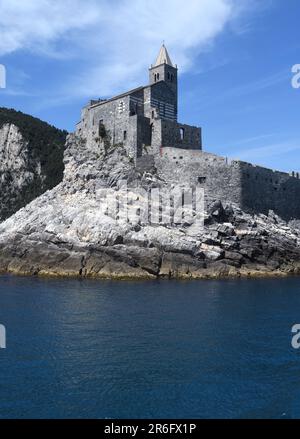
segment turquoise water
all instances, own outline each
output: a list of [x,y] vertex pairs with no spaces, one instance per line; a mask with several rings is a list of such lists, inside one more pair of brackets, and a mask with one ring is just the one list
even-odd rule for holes
[[7,349],[0,349],[0,418],[219,418],[300,418],[300,352],[291,348],[291,327],[300,321],[300,279],[216,281],[194,281],[188,282],[168,281],[134,282],[55,280],[1,276],[0,281],[0,323],[7,327]]

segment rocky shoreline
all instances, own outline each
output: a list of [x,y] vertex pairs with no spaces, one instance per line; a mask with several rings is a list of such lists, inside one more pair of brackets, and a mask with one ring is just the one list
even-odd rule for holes
[[[59,261],[53,265],[40,263],[33,266],[32,261],[24,262],[9,259],[6,264],[1,261],[2,265],[0,271],[0,275],[9,274],[19,276],[37,276],[43,278],[60,278],[114,280],[124,281],[161,279],[170,280],[214,280],[237,279],[281,278],[291,276],[300,276],[300,264],[291,264],[276,270],[269,269],[263,265],[259,266],[258,265],[239,268],[229,267],[224,264],[212,264],[206,268],[198,268],[186,261],[187,265],[180,265],[182,261],[173,260],[171,264],[176,266],[174,271],[169,269],[170,265],[168,265],[168,270],[164,265],[157,274],[149,272],[142,267],[123,266],[115,262],[109,264],[109,267],[103,267],[103,258],[98,258],[93,255],[88,255],[87,266],[82,266],[82,261],[79,253],[72,256],[72,263],[69,259],[66,264]],[[98,266],[95,270],[89,266],[90,260]],[[102,267],[99,271],[98,272],[98,267]],[[59,260],[59,255],[55,255]]]
[[0,272],[24,275],[110,279],[210,279],[300,275],[300,221],[284,221],[271,211],[267,215],[244,212],[236,205],[223,203],[215,199],[206,200],[206,208],[204,228],[192,233],[190,224],[170,226],[116,221],[99,208],[99,192],[104,188],[115,188],[120,180],[146,188],[162,186],[168,183],[158,178],[156,170],[138,171],[123,149],[117,146],[108,151],[102,152],[91,150],[84,140],[71,135],[68,139],[64,162],[65,166],[64,179],[59,185],[43,194],[0,224]]
[[[101,234],[102,242],[84,242],[52,231],[46,215],[43,230],[36,228],[34,220],[24,223],[24,214],[35,211],[35,204],[41,202],[41,197],[0,225],[0,272],[24,275],[110,279],[209,279],[269,277],[300,275],[300,249],[299,245],[300,231],[296,225],[288,225],[270,212],[270,216],[247,214],[232,206],[225,207],[218,201],[211,206],[211,211],[205,221],[209,223],[198,236],[189,236],[186,231],[160,226],[152,226],[129,228],[125,230],[114,228],[103,230]],[[19,229],[12,233],[6,234],[10,226]],[[47,210],[53,210],[53,206],[45,204]],[[231,219],[225,212],[230,211]]]

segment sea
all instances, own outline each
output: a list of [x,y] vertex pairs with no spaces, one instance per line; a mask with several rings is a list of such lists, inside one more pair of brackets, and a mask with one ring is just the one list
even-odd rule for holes
[[154,418],[189,419],[300,419],[300,350],[292,346],[292,327],[300,322],[300,277],[293,277],[276,279],[212,280],[179,281],[175,280],[127,281],[52,279],[4,275],[0,277],[0,326],[5,329],[6,348],[0,348],[0,418],[52,418],[150,419]]

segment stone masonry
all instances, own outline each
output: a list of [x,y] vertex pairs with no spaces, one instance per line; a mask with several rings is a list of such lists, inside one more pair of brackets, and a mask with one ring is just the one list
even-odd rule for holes
[[83,109],[81,119],[77,127],[77,133],[86,138],[90,143],[97,142],[100,146],[108,141],[113,145],[122,143],[129,156],[135,160],[146,154],[158,155],[162,147],[168,147],[175,146],[179,148],[201,150],[201,129],[183,124],[177,123],[177,102],[178,98],[177,69],[172,63],[164,44],[155,63],[149,70],[149,85],[137,88],[121,95],[105,100],[92,101]]
[[234,202],[246,211],[267,214],[271,209],[285,219],[300,219],[300,185],[299,172],[290,174],[269,169],[236,160],[232,160],[202,151],[202,129],[177,122],[178,94],[177,66],[173,65],[167,50],[163,44],[155,63],[149,70],[149,85],[137,88],[126,93],[104,100],[91,101],[82,111],[81,119],[76,128],[76,134],[96,149],[119,145],[123,146],[129,158],[135,162],[137,168],[143,172],[155,166],[161,178],[172,183],[200,185],[204,188],[206,196],[226,202]]

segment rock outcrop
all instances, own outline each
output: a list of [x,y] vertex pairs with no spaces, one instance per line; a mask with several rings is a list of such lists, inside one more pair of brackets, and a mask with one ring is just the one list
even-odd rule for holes
[[109,215],[109,204],[105,210],[99,202],[103,189],[113,189],[125,181],[129,184],[147,190],[152,187],[163,187],[168,183],[159,177],[154,167],[151,171],[139,171],[120,144],[105,150],[89,146],[84,139],[69,134],[64,159],[65,168],[63,181],[53,189],[46,192],[0,224],[0,270],[4,272],[39,275],[111,278],[215,278],[233,276],[259,276],[300,274],[300,221],[285,222],[272,212],[267,215],[253,215],[243,212],[238,206],[211,199],[206,201],[205,228],[191,232],[190,224],[172,225],[153,225],[136,221],[120,220]]
[[0,108],[0,220],[5,219],[11,215],[48,189],[50,189],[57,185],[63,179],[63,160],[64,146],[67,133],[57,129],[35,118],[16,111]]

